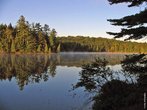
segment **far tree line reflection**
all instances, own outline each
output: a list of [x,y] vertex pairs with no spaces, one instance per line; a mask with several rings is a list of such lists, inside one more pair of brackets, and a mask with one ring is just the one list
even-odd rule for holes
[[[108,66],[108,62],[104,59],[97,58],[94,62],[84,65],[83,64],[82,70],[80,73],[80,77],[79,81],[75,84],[74,89],[76,89],[80,87],[84,87],[87,92],[91,93],[95,92],[95,96],[91,99],[93,99],[93,104],[92,109],[95,110],[143,110],[147,108],[144,108],[144,95],[147,91],[147,57],[144,53],[140,55],[132,55],[126,56],[126,57],[121,63],[122,70],[119,71],[115,71]],[[126,78],[122,79],[116,75],[120,73]],[[130,78],[130,80],[127,79]]]
[[53,56],[43,55],[44,56],[40,55],[35,56],[33,55],[4,55],[0,57],[0,80],[5,80],[9,79],[7,80],[11,81],[13,77],[14,78],[16,79],[19,86],[20,90],[23,90],[24,86],[29,84],[30,83],[39,83],[41,80],[46,81],[47,81],[50,76],[53,77],[56,75],[56,69],[57,59],[55,58],[50,58]]
[[[16,81],[21,91],[22,89],[23,91],[24,86],[29,84],[30,83],[39,83],[41,80],[46,81],[47,81],[49,77],[54,77],[56,74],[56,67],[57,65],[62,66],[72,66],[79,67],[83,64],[86,64],[91,61],[96,57],[96,54],[71,54],[66,54],[62,53],[64,54],[53,54],[49,55],[45,54],[23,54],[25,55],[19,54],[4,54],[0,55],[0,80],[7,80],[11,81],[14,78]],[[110,59],[110,64],[118,64],[120,61],[121,58],[122,60],[124,56],[120,55],[116,55],[116,56],[113,57],[108,55],[108,56],[105,58]],[[117,59],[115,60],[111,60],[115,58],[114,57]],[[86,58],[86,62],[85,60]]]
[[[78,82],[75,84],[74,89],[76,89],[80,87],[84,87],[87,92],[92,93],[90,92],[95,93],[95,96],[92,98],[94,102],[93,105],[93,110],[143,110],[144,105],[143,100],[143,93],[147,92],[147,57],[144,53],[140,55],[128,55],[121,63],[122,70],[118,71],[114,71],[109,65],[112,64],[105,59],[103,59],[97,58],[96,60],[91,63],[86,64],[82,66],[82,71],[78,74],[80,74],[80,78]],[[63,60],[64,62],[63,57],[61,58],[56,54],[54,55],[1,55],[0,60],[0,80],[7,80],[11,81],[14,77],[16,79],[17,83],[19,86],[20,90],[23,90],[25,86],[31,83],[38,83],[43,80],[43,81],[47,81],[49,77],[54,77],[56,74],[56,66],[60,64]],[[120,74],[126,78],[123,79],[120,78]]]

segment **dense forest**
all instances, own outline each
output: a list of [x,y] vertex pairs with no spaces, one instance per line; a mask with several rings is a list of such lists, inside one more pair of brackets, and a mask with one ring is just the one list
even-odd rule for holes
[[79,36],[73,37],[75,36],[70,36],[66,37],[63,37],[59,38],[59,39],[61,43],[61,51],[79,51],[96,52],[122,52],[139,53],[146,53],[147,51],[147,43],[141,43],[125,41],[124,43],[124,41],[120,41],[112,39],[100,38],[94,38]]
[[46,24],[42,27],[40,23],[35,23],[29,24],[29,22],[25,20],[25,16],[20,16],[20,17],[16,25],[17,26],[12,26],[11,22],[9,25],[4,24],[0,24],[0,53],[53,53],[63,51],[72,51],[91,52],[121,52],[140,53],[147,53],[147,43],[142,43],[118,41],[113,39],[99,38],[79,36],[73,37],[75,36],[61,37],[57,37],[57,33],[55,29],[50,29],[48,25]]
[[29,22],[25,20],[25,17],[23,16],[21,16],[18,21],[16,26],[14,28],[11,23],[8,25],[4,24],[0,24],[0,52],[3,53],[5,52],[10,53],[46,53],[57,52],[60,50],[60,46],[59,43],[56,38],[57,34],[57,33],[55,29],[50,29],[48,25],[46,24],[42,27],[40,23],[35,23],[29,24]]

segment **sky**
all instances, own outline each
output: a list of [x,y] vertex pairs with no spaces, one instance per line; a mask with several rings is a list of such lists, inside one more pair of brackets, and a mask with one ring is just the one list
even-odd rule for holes
[[104,37],[111,38],[114,36],[109,36],[109,35],[105,33],[109,31],[115,32],[119,31],[121,27],[116,27],[111,25],[106,19],[119,18],[123,17],[127,15],[134,14],[140,11],[141,9],[140,7],[130,8],[128,8],[126,4],[110,5],[109,4],[107,0],[0,0],[0,23],[7,24],[11,23],[15,26],[18,20],[21,15],[25,16],[26,20],[30,23],[34,22],[37,23],[41,23],[42,25],[47,24],[51,27],[49,28],[55,28],[58,33],[58,36],[66,36],[71,35],[76,36],[78,35],[96,37]]

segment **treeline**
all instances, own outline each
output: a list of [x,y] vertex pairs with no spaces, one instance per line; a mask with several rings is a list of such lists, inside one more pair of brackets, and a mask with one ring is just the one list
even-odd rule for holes
[[63,51],[79,51],[84,52],[82,51],[93,52],[129,52],[146,53],[147,51],[147,43],[142,43],[128,42],[118,41],[113,39],[99,38],[93,38],[80,36],[72,37],[74,36],[63,37],[57,38],[57,33],[55,29],[50,29],[48,25],[46,24],[42,27],[40,23],[35,23],[29,24],[29,22],[25,20],[25,16],[21,16],[18,21],[16,25],[17,26],[12,26],[11,23],[8,25],[4,24],[0,24],[0,53],[53,53]]
[[11,23],[8,25],[4,24],[0,24],[0,53],[47,53],[56,52],[60,51],[60,45],[56,37],[57,35],[57,33],[55,29],[50,29],[48,25],[46,24],[43,26],[42,27],[40,23],[35,23],[29,24],[29,22],[25,20],[25,17],[23,16],[21,16],[18,21],[16,26],[14,28],[11,24]]
[[112,39],[100,38],[94,38],[79,36],[73,37],[75,36],[70,36],[66,37],[63,37],[59,38],[61,42],[61,51],[79,51],[96,52],[121,52],[138,53],[147,53],[147,43],[140,43],[124,41],[120,41]]

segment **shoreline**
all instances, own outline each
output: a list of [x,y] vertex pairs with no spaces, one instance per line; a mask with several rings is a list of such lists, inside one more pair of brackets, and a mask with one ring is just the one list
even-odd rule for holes
[[0,55],[45,55],[58,54],[147,54],[147,53],[141,53],[137,52],[139,53],[135,52],[134,53],[132,52],[72,52],[68,51],[70,52],[66,52],[52,53],[0,53]]

